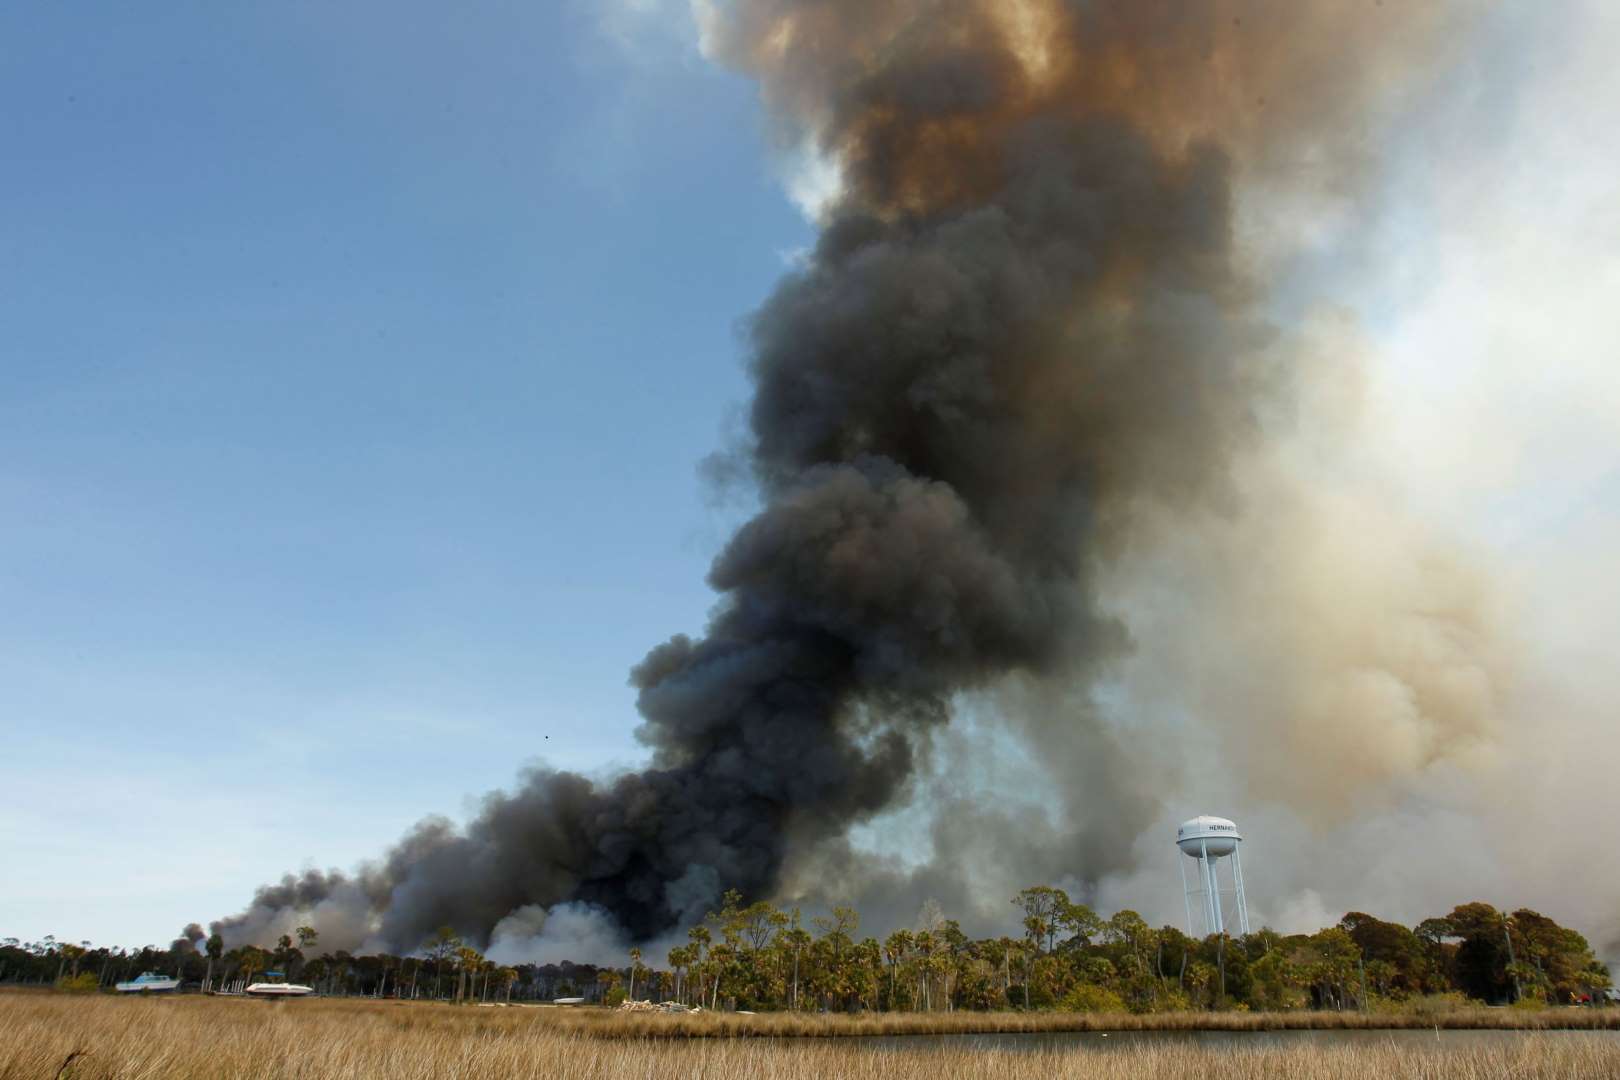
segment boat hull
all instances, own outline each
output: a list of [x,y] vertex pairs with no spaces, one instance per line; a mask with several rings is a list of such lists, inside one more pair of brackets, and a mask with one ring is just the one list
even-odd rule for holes
[[297,984],[273,983],[255,983],[246,987],[243,992],[245,995],[269,999],[306,997],[314,994],[313,987]]

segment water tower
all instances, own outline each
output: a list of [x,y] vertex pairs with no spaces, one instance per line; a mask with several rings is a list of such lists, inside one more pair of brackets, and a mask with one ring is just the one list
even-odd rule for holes
[[[1222,892],[1218,870],[1220,859],[1230,859],[1232,885],[1231,892],[1237,916],[1237,934],[1246,935],[1250,932],[1239,851],[1242,839],[1235,823],[1227,819],[1206,815],[1200,815],[1181,824],[1178,829],[1177,846],[1183,854],[1195,860],[1197,865],[1197,882],[1188,884],[1185,862],[1181,864],[1189,936],[1201,937],[1229,931],[1223,915]],[[1192,912],[1194,895],[1198,897],[1204,933],[1196,934]]]

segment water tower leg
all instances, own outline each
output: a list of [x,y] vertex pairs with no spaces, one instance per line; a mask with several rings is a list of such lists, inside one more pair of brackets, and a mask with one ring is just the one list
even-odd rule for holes
[[1206,936],[1218,932],[1219,918],[1216,906],[1216,884],[1213,871],[1213,864],[1208,855],[1207,842],[1201,842],[1200,871],[1203,877]]
[[1186,922],[1188,937],[1192,936],[1193,930],[1190,911],[1190,902],[1191,890],[1188,884],[1185,869],[1185,863],[1181,861],[1187,856],[1178,847],[1176,854],[1177,861],[1180,867],[1184,896],[1184,906],[1186,914]]
[[1225,933],[1218,874],[1218,860],[1211,860],[1210,869],[1212,904],[1214,919],[1214,933]]
[[1237,905],[1240,931],[1246,937],[1250,932],[1250,927],[1246,904],[1246,897],[1241,867],[1240,850],[1235,848],[1232,856],[1235,887],[1235,901]]

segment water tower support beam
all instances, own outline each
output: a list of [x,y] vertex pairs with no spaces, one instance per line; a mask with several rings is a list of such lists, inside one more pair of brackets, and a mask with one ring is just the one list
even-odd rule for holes
[[1190,902],[1191,890],[1188,885],[1184,860],[1187,856],[1177,848],[1177,861],[1180,866],[1184,895],[1184,906],[1186,914],[1186,923],[1188,936],[1192,937],[1193,929],[1190,910]]
[[1216,883],[1213,873],[1213,862],[1209,859],[1207,841],[1200,841],[1200,850],[1199,869],[1202,876],[1204,891],[1205,924],[1206,936],[1217,932],[1219,916],[1216,904]]
[[1246,937],[1250,932],[1250,927],[1246,903],[1246,897],[1241,867],[1240,853],[1241,843],[1234,850],[1232,856],[1235,887],[1235,901],[1237,905],[1241,933]]

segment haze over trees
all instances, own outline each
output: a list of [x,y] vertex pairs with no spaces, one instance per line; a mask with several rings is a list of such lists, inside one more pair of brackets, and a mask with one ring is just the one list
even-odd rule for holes
[[713,1008],[852,1012],[1041,1009],[1148,1012],[1211,1009],[1370,1009],[1443,995],[1493,1004],[1570,1004],[1611,983],[1584,936],[1531,909],[1504,912],[1477,901],[1408,927],[1356,911],[1314,934],[1284,935],[1265,927],[1244,937],[1216,935],[1196,941],[1172,926],[1152,928],[1133,910],[1104,917],[1059,889],[1036,885],[1011,898],[1021,917],[1021,935],[971,939],[933,903],[925,905],[914,927],[862,938],[859,912],[844,906],[806,923],[801,913],[761,901],[745,905],[735,892],[661,957],[632,947],[621,966],[496,964],[446,925],[408,956],[317,952],[319,936],[307,926],[280,938],[271,950],[250,945],[226,951],[218,935],[208,937],[201,952],[189,937],[162,948],[118,949],[55,941],[0,941],[0,982],[48,984],[93,991],[148,970],[173,973],[203,989],[230,986],[276,970],[327,993],[459,1002],[574,997],[613,1005],[631,995]]

